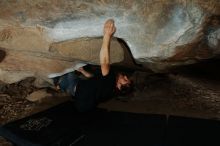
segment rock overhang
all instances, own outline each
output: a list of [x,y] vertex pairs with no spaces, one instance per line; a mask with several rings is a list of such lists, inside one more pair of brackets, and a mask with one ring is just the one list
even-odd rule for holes
[[[56,63],[64,68],[68,66],[62,64],[69,64],[76,59],[81,59],[87,61],[92,61],[85,58],[65,56],[68,52],[62,54],[62,56],[56,55],[49,49],[56,44],[65,44],[70,41],[74,41],[81,40],[83,45],[83,40],[89,41],[83,38],[96,38],[102,36],[102,28],[105,20],[111,18],[115,20],[117,30],[114,36],[124,40],[129,48],[133,56],[136,61],[155,71],[163,70],[171,66],[194,63],[201,59],[206,59],[219,55],[219,42],[220,36],[219,27],[220,3],[214,0],[209,2],[196,0],[191,2],[179,0],[173,1],[120,1],[116,0],[108,1],[56,1],[52,0],[46,1],[22,1],[0,1],[1,11],[0,18],[0,32],[1,36],[0,47],[4,47],[7,54],[19,53],[23,53],[23,56],[28,55],[40,58],[42,65],[46,63],[42,59],[47,59],[54,60],[63,61],[63,63]],[[4,68],[4,62],[2,62],[1,69],[5,71],[14,71],[8,67]],[[16,68],[15,71],[26,71],[31,72],[31,69],[20,68]],[[38,68],[33,69],[34,74],[40,72],[41,75],[42,70]],[[57,71],[63,68],[54,66],[54,68],[59,68]],[[215,21],[216,25],[212,25],[212,21]],[[23,62],[30,62],[30,60]],[[60,49],[63,51],[66,49]]]

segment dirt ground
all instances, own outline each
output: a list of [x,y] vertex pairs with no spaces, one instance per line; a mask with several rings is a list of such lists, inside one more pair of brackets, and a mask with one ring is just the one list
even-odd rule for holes
[[[220,83],[219,72],[217,68],[220,62],[215,60],[214,62],[200,64],[196,66],[188,66],[185,68],[176,68],[166,73],[154,73],[154,74],[147,72],[137,71],[133,74],[133,78],[135,86],[135,92],[127,97],[118,97],[99,105],[99,107],[108,109],[109,110],[130,112],[139,113],[164,114],[168,116],[171,115],[176,115],[190,117],[196,117],[208,119],[215,119],[220,120]],[[56,91],[50,88],[43,88],[48,93],[46,97],[40,99],[32,102],[27,100],[28,95],[36,91],[43,90],[33,86],[34,78],[26,78],[28,79],[9,85],[2,83],[0,85],[0,125],[3,125],[7,123],[30,115],[71,99],[71,97],[59,91]],[[0,146],[11,146],[12,144],[0,136]]]

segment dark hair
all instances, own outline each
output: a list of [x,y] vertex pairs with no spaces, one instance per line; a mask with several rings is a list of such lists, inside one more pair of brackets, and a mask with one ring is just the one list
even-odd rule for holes
[[132,80],[131,81],[131,77],[132,73],[128,72],[117,72],[117,76],[121,75],[125,76],[123,75],[127,76],[130,81],[130,84],[124,85],[122,85],[120,91],[117,87],[116,90],[116,96],[125,96],[131,94],[134,90],[134,84]]
[[125,96],[131,94],[134,90],[134,85],[132,81],[131,82],[129,85],[122,85],[121,89],[119,90],[120,89],[116,89],[116,95],[119,96]]

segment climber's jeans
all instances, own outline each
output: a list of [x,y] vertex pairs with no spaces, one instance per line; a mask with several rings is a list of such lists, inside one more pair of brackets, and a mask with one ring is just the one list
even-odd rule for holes
[[74,72],[70,72],[70,73],[65,74],[60,77],[59,82],[59,86],[61,89],[61,90],[66,92],[72,95],[73,96],[75,96],[75,91],[77,84],[80,79]]

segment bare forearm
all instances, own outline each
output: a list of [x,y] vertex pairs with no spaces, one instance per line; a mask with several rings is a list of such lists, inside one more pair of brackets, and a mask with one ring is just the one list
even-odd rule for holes
[[100,64],[110,64],[110,46],[111,36],[105,35],[103,37],[103,41],[102,46],[100,52]]
[[93,73],[92,75],[91,73],[84,70],[80,72],[86,77],[89,78],[93,77]]
[[104,26],[103,33],[104,33],[102,46],[100,52],[100,60],[102,75],[104,76],[108,74],[110,69],[110,43],[112,36],[116,30],[115,26],[114,25],[114,20],[110,19],[106,21]]
[[85,77],[89,78],[93,77],[93,74],[83,69],[85,68],[81,67],[78,69],[77,70],[82,73]]

